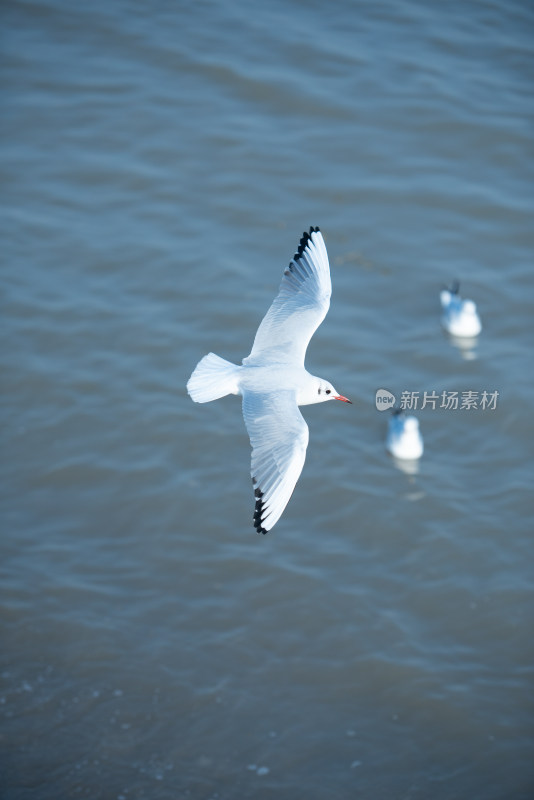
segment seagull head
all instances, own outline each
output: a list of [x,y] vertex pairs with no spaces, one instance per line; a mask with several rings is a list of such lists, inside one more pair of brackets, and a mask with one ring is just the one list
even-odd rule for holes
[[471,300],[465,300],[463,304],[463,312],[469,315],[474,315],[477,313],[476,304]]
[[298,405],[305,405],[325,402],[331,400],[339,400],[343,402],[351,404],[353,402],[344,396],[339,394],[331,383],[322,379],[312,376],[308,376],[312,379],[301,389],[298,396]]

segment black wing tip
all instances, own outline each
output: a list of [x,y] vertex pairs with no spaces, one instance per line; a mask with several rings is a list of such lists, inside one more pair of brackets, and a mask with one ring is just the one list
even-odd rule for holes
[[268,533],[269,532],[260,525],[256,525],[254,526],[258,534],[260,533],[264,535]]
[[253,517],[253,525],[257,532],[258,533],[266,534],[267,530],[263,527],[261,518],[263,511],[263,505],[261,500],[257,500],[255,510]]
[[253,518],[253,523],[254,527],[258,533],[266,534],[267,530],[263,528],[261,519],[264,508],[262,497],[263,499],[263,493],[260,488],[256,486],[257,482],[256,478],[254,476],[252,480],[254,487],[254,493],[256,500],[255,508]]
[[305,231],[301,237],[297,251],[293,257],[293,260],[297,261],[302,255],[308,244],[312,234],[320,231],[319,227],[310,226],[308,233]]
[[453,280],[450,285],[451,286],[444,286],[443,288],[448,291],[452,294],[454,295],[458,295],[459,294],[460,284],[459,280]]

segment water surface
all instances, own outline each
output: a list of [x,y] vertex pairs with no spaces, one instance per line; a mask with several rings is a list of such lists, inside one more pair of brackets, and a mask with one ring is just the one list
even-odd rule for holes
[[[18,1],[2,6],[2,547],[2,795],[9,800],[67,798],[385,798],[496,800],[530,798],[533,788],[532,528],[534,163],[532,94],[534,13],[529,2],[482,2],[430,7],[423,2],[333,3],[179,3],[95,2],[85,6],[57,0]],[[311,435],[307,461],[293,498],[276,528],[266,537],[253,532],[248,441],[236,397],[199,407],[189,400],[184,386],[197,361],[210,350],[238,363],[247,353],[303,229],[313,224],[324,230],[335,286],[330,313],[310,345],[307,366],[355,401],[305,408]],[[377,388],[401,392],[499,392],[495,410],[417,409],[426,448],[416,475],[405,475],[385,453],[386,416],[373,405]],[[456,277],[478,305],[484,328],[474,352],[465,354],[443,335],[439,322],[438,289]]]

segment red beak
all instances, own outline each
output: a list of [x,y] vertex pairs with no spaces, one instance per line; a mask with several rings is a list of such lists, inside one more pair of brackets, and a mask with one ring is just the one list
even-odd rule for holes
[[346,403],[352,404],[352,401],[351,401],[347,398],[341,395],[337,396],[335,396],[334,399],[342,401]]

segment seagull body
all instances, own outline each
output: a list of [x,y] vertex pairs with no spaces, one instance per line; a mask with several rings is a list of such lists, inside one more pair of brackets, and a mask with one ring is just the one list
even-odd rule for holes
[[419,423],[416,417],[407,415],[400,409],[395,409],[392,413],[389,421],[386,445],[387,450],[397,459],[415,460],[420,458],[423,454],[424,447],[422,437],[419,428]]
[[443,326],[448,333],[455,337],[475,337],[480,333],[482,326],[477,311],[475,303],[467,299],[462,299],[459,293],[459,283],[455,282],[449,289],[445,289],[440,292],[440,299],[443,311],[442,322]]
[[311,228],[301,239],[299,247],[283,276],[279,292],[258,329],[250,355],[238,366],[210,353],[199,362],[187,384],[188,393],[195,402],[204,403],[229,394],[241,394],[243,414],[252,447],[251,472],[255,497],[254,528],[264,534],[279,520],[291,496],[304,464],[309,435],[308,427],[298,407],[335,399],[350,403],[348,399],[337,393],[332,384],[309,373],[304,366],[306,350],[311,337],[326,315],[330,304],[331,282],[327,251],[319,228]]

